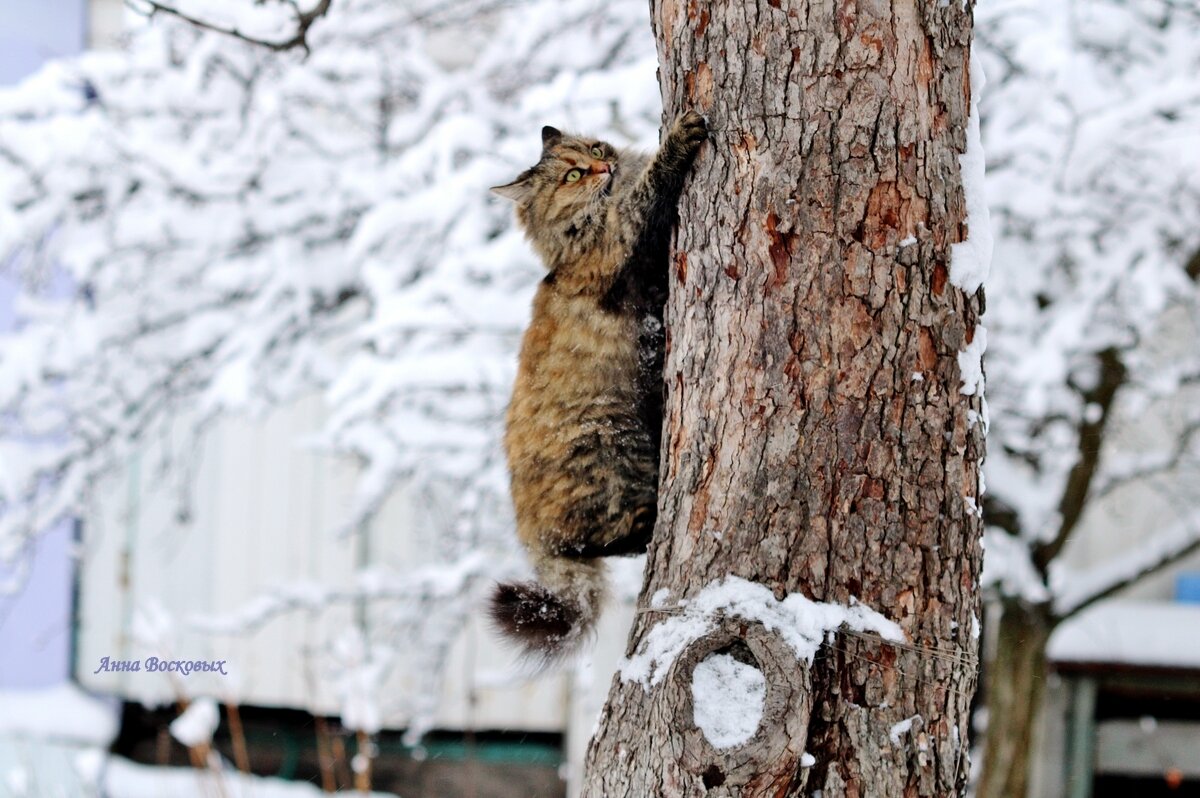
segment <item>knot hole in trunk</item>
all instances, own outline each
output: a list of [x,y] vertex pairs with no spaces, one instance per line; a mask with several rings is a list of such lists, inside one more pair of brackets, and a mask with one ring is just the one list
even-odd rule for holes
[[739,796],[747,783],[787,779],[795,783],[804,778],[803,759],[811,709],[811,679],[809,665],[776,633],[755,622],[731,619],[723,621],[717,629],[693,642],[678,658],[668,674],[661,699],[672,727],[682,738],[682,768],[696,778],[693,794],[711,796]]

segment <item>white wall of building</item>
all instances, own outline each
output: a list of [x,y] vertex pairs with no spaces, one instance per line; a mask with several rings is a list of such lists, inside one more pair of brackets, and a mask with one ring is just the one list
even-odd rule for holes
[[[339,539],[333,531],[352,498],[354,468],[299,447],[300,437],[322,425],[322,401],[316,397],[277,410],[261,421],[227,419],[217,424],[203,443],[194,480],[192,516],[186,523],[178,520],[176,497],[159,483],[155,471],[162,443],[151,445],[123,472],[103,485],[95,511],[85,519],[80,584],[76,673],[85,687],[153,705],[174,701],[179,684],[162,674],[96,671],[103,659],[142,660],[149,656],[227,660],[230,677],[207,674],[186,679],[186,692],[210,694],[244,704],[306,709],[319,714],[339,714],[340,703],[327,672],[329,658],[321,653],[352,623],[359,608],[342,602],[316,612],[300,610],[285,613],[246,634],[215,634],[193,627],[191,619],[228,618],[281,590],[303,585],[350,589],[363,566],[382,566],[398,571],[421,565],[433,524],[425,508],[404,490],[392,497],[365,538]],[[563,732],[567,723],[566,675],[558,674],[535,680],[497,678],[512,665],[512,656],[476,619],[456,639],[445,675],[438,727]],[[386,726],[403,729],[410,721],[402,701],[388,701],[387,696],[411,696],[420,676],[401,655],[381,693]],[[147,644],[139,629],[139,616],[150,617],[157,607],[171,619],[170,633],[162,643]]]

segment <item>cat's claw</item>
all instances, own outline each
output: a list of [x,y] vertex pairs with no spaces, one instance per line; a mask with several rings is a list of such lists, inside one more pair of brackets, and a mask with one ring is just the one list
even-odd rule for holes
[[707,137],[708,130],[706,122],[703,116],[693,110],[688,110],[676,117],[670,132],[669,140],[674,142],[676,147],[681,149],[690,156],[696,152]]

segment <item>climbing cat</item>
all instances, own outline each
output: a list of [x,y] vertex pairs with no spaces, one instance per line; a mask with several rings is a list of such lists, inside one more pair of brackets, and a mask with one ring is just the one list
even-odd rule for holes
[[491,190],[515,202],[517,221],[549,271],[535,294],[531,321],[523,340],[513,395],[507,412],[505,441],[519,538],[527,549],[538,581],[498,585],[492,599],[491,616],[499,628],[531,655],[549,662],[570,651],[595,624],[604,592],[604,572],[600,557],[644,552],[655,523],[662,416],[664,339],[662,319],[666,296],[669,242],[682,183],[708,133],[704,119],[693,111],[678,116],[654,157],[544,127],[541,159],[512,182]]

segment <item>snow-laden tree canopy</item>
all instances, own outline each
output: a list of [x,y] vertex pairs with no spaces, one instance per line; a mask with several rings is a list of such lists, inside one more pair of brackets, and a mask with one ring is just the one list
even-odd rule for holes
[[[1181,555],[1200,541],[1200,498],[1194,489],[1200,474],[1200,346],[1200,99],[1200,6],[1168,0],[1104,0],[1052,3],[1007,0],[979,5],[976,48],[989,77],[981,103],[988,172],[987,190],[997,244],[988,291],[988,395],[991,421],[987,466],[990,530],[985,568],[1014,599],[1054,602],[1056,613],[1065,613]],[[1070,574],[1054,562],[1096,501],[1121,490],[1145,504],[1144,525],[1128,533],[1146,542],[1118,560],[1084,574]]]
[[[654,145],[659,119],[654,51],[644,7],[596,2],[393,2],[389,0],[337,0],[304,33],[307,47],[276,51],[160,13],[129,38],[128,50],[55,63],[15,90],[0,93],[0,261],[29,288],[19,301],[22,329],[0,343],[0,560],[12,558],[36,531],[63,514],[84,514],[97,479],[170,424],[192,434],[163,464],[165,473],[186,482],[196,437],[220,413],[257,412],[307,392],[324,392],[331,416],[310,442],[363,463],[356,503],[343,522],[349,531],[364,523],[401,478],[450,482],[459,500],[460,553],[506,525],[506,483],[497,440],[519,336],[541,268],[511,225],[511,209],[486,189],[510,178],[537,158],[540,126],[548,122],[604,134],[617,143]],[[286,42],[297,33],[292,3],[189,2],[184,10],[206,24],[270,42]]]
[[[357,530],[402,479],[448,484],[456,503],[441,558],[450,566],[482,547],[508,546],[507,489],[497,440],[519,333],[541,268],[513,228],[510,208],[487,192],[536,158],[540,125],[551,123],[652,147],[660,120],[653,40],[643,5],[592,0],[343,0],[292,2],[194,0],[177,6],[209,29],[162,11],[130,36],[127,49],[58,62],[0,98],[0,263],[21,286],[19,331],[0,342],[0,561],[14,559],[37,531],[63,515],[85,515],[99,479],[168,427],[190,433],[163,461],[163,475],[186,487],[197,436],[221,413],[255,413],[313,391],[325,395],[330,417],[309,442],[363,464],[357,499],[341,526]],[[1172,482],[1195,461],[1199,402],[1175,402],[1179,433],[1121,448],[1110,431],[1200,380],[1196,289],[1200,244],[1200,15],[1190,4],[1159,0],[1064,2],[998,0],[980,5],[976,51],[990,79],[980,102],[996,248],[987,298],[992,575],[1025,598],[1048,600],[1053,560],[1092,498],[1131,479]],[[1196,497],[1172,493],[1173,519],[1137,565],[1091,580],[1096,590],[1178,554],[1196,537]]]

